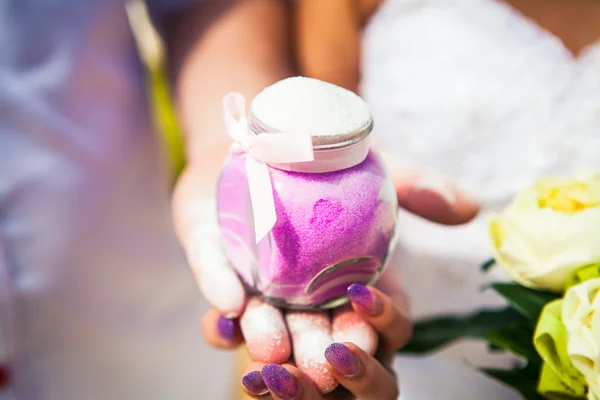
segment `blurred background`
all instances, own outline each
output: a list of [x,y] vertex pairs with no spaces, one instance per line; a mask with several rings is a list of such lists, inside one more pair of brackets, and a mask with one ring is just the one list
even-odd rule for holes
[[[185,165],[185,158],[182,134],[177,120],[172,102],[171,93],[165,70],[165,64],[164,44],[151,22],[145,1],[141,0],[129,0],[126,4],[129,20],[137,45],[140,56],[145,66],[148,86],[150,106],[156,130],[159,135],[162,147],[170,166],[171,183],[174,183]],[[245,364],[238,362],[247,359],[244,349],[235,352],[218,350],[204,344],[202,351],[204,360],[202,370],[197,371],[198,381],[205,389],[206,400],[251,399],[240,390],[239,383],[241,371],[237,370]],[[205,311],[209,310],[209,305],[202,299],[203,307]]]
[[167,78],[165,74],[165,65],[164,44],[151,22],[146,3],[142,0],[127,0],[126,5],[129,22],[132,28],[140,56],[146,70],[148,83],[148,90],[150,94],[150,105],[155,125],[160,136],[163,148],[169,161],[173,180],[178,176],[185,164],[185,160],[182,136],[177,121],[171,100],[171,96]]
[[[447,312],[466,312],[484,305],[498,305],[498,298],[481,296],[480,287],[498,276],[480,274],[477,267],[492,254],[486,236],[488,216],[504,207],[512,196],[540,176],[569,174],[582,169],[598,168],[600,138],[600,2],[596,0],[374,0],[351,1],[313,0],[296,17],[303,20],[295,42],[300,72],[358,91],[371,105],[380,146],[393,155],[391,166],[427,172],[432,179],[422,182],[421,188],[438,190],[459,187],[467,193],[460,201],[476,199],[482,211],[470,224],[457,227],[440,226],[402,211],[399,220],[403,266],[399,273],[406,282],[415,317]],[[152,118],[173,184],[185,165],[182,135],[175,113],[165,71],[164,45],[150,22],[145,0],[126,0],[127,15],[144,68]],[[195,375],[206,393],[202,400],[225,400],[244,397],[239,393],[239,372],[234,369],[247,363],[235,361],[246,354],[214,350],[202,342],[200,350],[204,361]],[[16,1],[0,2],[0,10],[9,10],[6,15],[32,15],[39,24],[39,32],[60,30],[42,26],[46,16],[35,12],[54,2]],[[471,343],[449,349],[443,356],[459,363],[489,361],[486,347]],[[149,165],[134,164],[129,182],[108,187],[124,196],[115,198],[127,204],[128,189],[137,184],[135,178],[148,178],[141,171]],[[0,57],[0,64],[19,50],[9,47],[15,38],[1,34],[9,27],[22,32],[9,21],[0,19],[0,42],[8,49]],[[87,86],[86,75],[76,82],[92,100],[89,113],[95,118],[94,90],[103,93],[101,83]],[[32,206],[23,215],[48,207],[45,196],[32,191],[31,197],[44,203],[26,203],[10,198],[17,206]],[[123,158],[138,154],[132,143],[138,139],[134,132],[131,143],[106,140],[118,151],[123,143],[130,145]],[[51,161],[32,151],[31,164],[43,171]],[[9,75],[0,69],[0,89],[13,88]],[[117,34],[106,39],[108,50],[121,49]],[[12,170],[0,178],[0,194],[16,173]],[[26,53],[19,61],[30,67],[41,60]],[[115,1],[119,8],[106,11],[106,16],[122,17],[121,1]],[[136,236],[115,218],[115,227],[138,240]],[[119,81],[119,73],[130,72],[130,65],[109,76]],[[90,118],[94,127],[109,119],[100,112],[101,121]],[[14,102],[26,111],[19,122],[28,122],[27,106]],[[133,218],[145,234],[147,221]],[[37,242],[53,245],[51,234]],[[0,152],[0,168],[5,160],[15,160]],[[23,254],[28,255],[30,242],[26,236]],[[110,171],[113,178],[120,175],[119,165]],[[92,55],[90,65],[104,67]],[[86,114],[75,103],[76,117]],[[44,76],[35,83],[45,90]],[[8,219],[1,208],[0,225]],[[157,201],[152,204],[164,212],[165,206]],[[16,67],[15,76],[28,73]],[[120,239],[109,237],[105,242],[112,244]],[[197,330],[190,334],[201,336],[199,321]],[[123,84],[121,95],[132,87]],[[10,394],[3,393],[0,400],[10,399]],[[10,112],[3,118],[18,119]],[[45,183],[44,173],[35,176]],[[20,101],[19,90],[11,94]],[[209,309],[203,299],[201,311]],[[342,3],[353,7],[335,8]],[[109,29],[94,31],[105,35]],[[55,142],[43,144],[51,149]],[[62,189],[50,188],[48,194]],[[171,226],[170,218],[162,227]],[[0,96],[0,113],[4,105]],[[139,198],[146,199],[142,189]],[[134,271],[129,277],[138,278]]]

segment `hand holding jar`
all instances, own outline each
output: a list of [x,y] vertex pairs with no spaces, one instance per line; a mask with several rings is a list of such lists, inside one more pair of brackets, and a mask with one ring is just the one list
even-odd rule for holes
[[[378,284],[380,291],[366,287],[376,282],[391,257],[398,202],[419,214],[444,223],[457,223],[470,219],[477,209],[462,196],[445,187],[433,187],[419,174],[395,172],[389,176],[379,155],[369,147],[373,123],[367,105],[355,94],[335,86],[307,78],[292,78],[277,83],[261,92],[252,103],[250,119],[246,119],[243,98],[230,94],[224,101],[227,127],[234,144],[222,172],[217,195],[215,220],[194,231],[195,237],[188,240],[188,258],[205,296],[217,308],[205,317],[204,331],[209,343],[219,347],[235,347],[244,339],[252,356],[259,364],[250,366],[248,373],[255,378],[264,364],[288,362],[293,347],[295,364],[321,394],[330,392],[344,379],[331,364],[339,342],[352,342],[358,347],[350,349],[368,365],[381,365],[372,356],[380,345],[388,357],[409,338],[410,330],[407,308],[398,283],[390,270]],[[263,382],[269,385],[268,373],[276,367],[268,367]],[[352,305],[343,307],[350,298]]]

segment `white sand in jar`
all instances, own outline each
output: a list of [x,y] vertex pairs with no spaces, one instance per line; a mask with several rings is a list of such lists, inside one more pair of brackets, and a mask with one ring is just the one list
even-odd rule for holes
[[283,132],[302,132],[321,137],[318,144],[334,143],[339,141],[339,137],[365,129],[371,122],[370,111],[366,103],[358,96],[352,92],[332,84],[311,78],[301,77],[291,77],[266,88],[256,96],[252,103],[252,113],[257,118],[267,127]]

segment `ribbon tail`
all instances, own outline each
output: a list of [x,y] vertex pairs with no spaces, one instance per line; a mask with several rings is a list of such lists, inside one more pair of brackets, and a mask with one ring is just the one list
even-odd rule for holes
[[260,242],[271,230],[275,224],[277,219],[271,181],[269,171],[267,165],[250,157],[246,157],[246,164],[253,215],[256,243]]

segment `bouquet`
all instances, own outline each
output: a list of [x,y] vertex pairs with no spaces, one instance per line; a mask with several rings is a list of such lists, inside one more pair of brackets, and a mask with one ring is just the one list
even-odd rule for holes
[[511,280],[491,284],[488,289],[493,290],[503,297],[508,305],[501,309],[486,309],[467,315],[449,315],[416,322],[414,338],[402,352],[421,353],[430,352],[457,339],[469,337],[485,340],[492,350],[509,351],[525,361],[520,366],[512,369],[481,368],[482,372],[516,389],[527,399],[577,399],[600,400],[600,173],[576,179],[545,178],[519,194],[505,210],[490,219],[489,233],[494,252],[494,258],[482,266],[482,273],[496,265],[504,269]]

